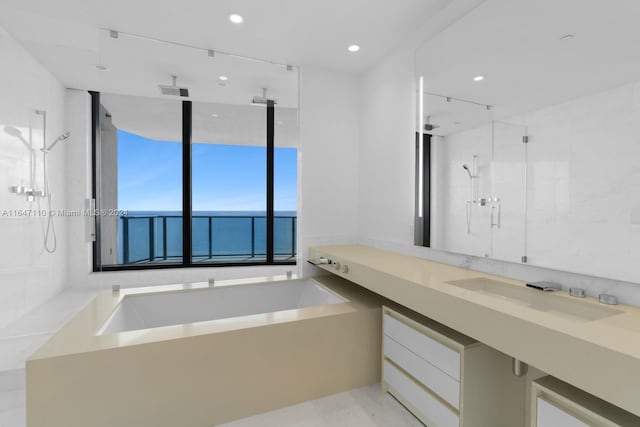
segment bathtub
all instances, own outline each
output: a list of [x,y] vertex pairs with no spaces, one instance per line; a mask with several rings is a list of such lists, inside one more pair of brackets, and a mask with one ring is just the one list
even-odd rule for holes
[[218,283],[212,287],[206,283],[162,286],[149,289],[141,288],[102,292],[34,354],[26,363],[27,417],[29,427],[111,427],[116,426],[207,427],[379,382],[381,353],[381,297],[337,276],[324,276],[312,279],[276,280],[269,278]]
[[213,287],[188,291],[156,293],[126,296],[98,331],[97,335],[183,324],[283,311],[308,307],[338,304],[348,301],[311,278],[285,281],[234,286]]

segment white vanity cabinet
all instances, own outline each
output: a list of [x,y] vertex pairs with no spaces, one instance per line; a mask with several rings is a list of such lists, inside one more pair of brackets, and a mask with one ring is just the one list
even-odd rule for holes
[[550,376],[548,376],[535,380],[532,384],[532,412],[531,427],[635,427],[640,426],[640,418],[598,398]]
[[383,307],[383,332],[382,387],[396,398],[419,419],[430,427],[516,427],[524,425],[524,380],[511,375],[511,359],[487,346],[418,314],[405,310],[401,311]]

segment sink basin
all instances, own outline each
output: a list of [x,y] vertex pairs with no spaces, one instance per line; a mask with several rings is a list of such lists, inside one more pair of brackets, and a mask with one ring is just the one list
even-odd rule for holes
[[562,298],[550,292],[545,292],[486,278],[472,278],[462,280],[450,281],[446,283],[468,290],[498,298],[542,312],[553,314],[571,320],[584,322],[597,320],[623,313],[622,311],[609,307],[591,304],[577,299]]

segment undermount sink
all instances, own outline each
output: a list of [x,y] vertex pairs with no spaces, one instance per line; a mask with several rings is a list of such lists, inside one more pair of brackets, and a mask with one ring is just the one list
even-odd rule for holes
[[521,286],[514,285],[486,278],[473,278],[446,282],[447,283],[468,290],[498,298],[539,311],[556,315],[568,319],[578,321],[594,321],[622,313],[620,310],[600,305],[595,305],[576,299],[562,298],[550,292],[545,292]]

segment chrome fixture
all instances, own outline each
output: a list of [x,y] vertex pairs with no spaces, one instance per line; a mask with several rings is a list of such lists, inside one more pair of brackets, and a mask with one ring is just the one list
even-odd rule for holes
[[66,131],[57,138],[54,141],[49,147],[43,148],[39,151],[41,151],[46,154],[48,154],[54,147],[58,142],[66,140],[69,138],[71,133],[68,131]]
[[215,278],[209,278],[208,281],[208,285],[211,287],[215,286]]
[[536,281],[538,282],[527,283],[526,286],[535,289],[542,291],[550,292],[557,291],[561,291],[562,289],[561,285],[552,282],[546,281]]
[[472,174],[469,169],[469,168],[466,164],[462,164],[464,165],[462,166],[464,170],[468,173],[470,179],[473,179],[474,178]]
[[271,99],[267,97],[267,88],[263,88],[262,91],[262,96],[254,96],[252,100],[252,104],[261,105],[268,105],[269,103],[270,102],[274,104],[278,104],[276,99]]
[[[490,198],[489,200],[491,203],[491,211],[490,213],[491,227],[494,227],[501,228],[501,203],[500,198],[496,197],[494,198]],[[496,217],[496,221],[494,221],[494,212],[497,212]]]
[[54,253],[57,249],[57,237],[53,218],[52,199],[52,194],[50,190],[48,167],[48,155],[53,148],[61,141],[67,140],[71,134],[68,130],[56,138],[51,144],[47,146],[46,138],[47,130],[47,112],[43,110],[36,110],[35,113],[43,117],[43,146],[41,150],[43,157],[43,183],[44,189],[39,195],[46,198],[47,202],[48,211],[46,227],[44,235],[44,249],[49,253]]
[[321,265],[329,265],[333,264],[333,261],[330,259],[321,256],[320,258],[316,259],[310,259],[307,261],[311,264],[316,266]]
[[424,127],[424,131],[431,131],[440,127],[440,125],[434,124],[430,122],[430,116],[426,116],[425,121]]
[[607,294],[600,294],[599,297],[599,302],[602,304],[612,305],[616,305],[618,304],[617,297],[613,295]]
[[119,293],[120,291],[120,287],[121,289],[120,285],[112,285],[112,292],[115,293]]
[[[478,204],[476,179],[479,178],[478,172],[478,167],[477,163],[478,155],[474,154],[472,157],[472,161],[471,168],[466,164],[462,165],[463,169],[467,172],[470,180],[470,199],[466,201],[466,212],[467,234],[471,234],[471,216],[472,211],[471,209],[473,204]],[[482,206],[486,205],[483,202],[481,205]]]
[[585,298],[586,297],[586,293],[584,289],[580,288],[575,288],[571,287],[569,291],[570,296],[575,297],[581,298]]
[[172,85],[158,85],[159,88],[162,94],[165,95],[172,96],[189,97],[189,90],[185,87],[181,87],[177,86],[177,78],[176,74],[171,76],[172,81]]

